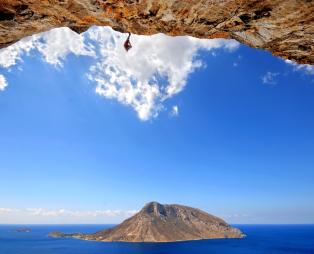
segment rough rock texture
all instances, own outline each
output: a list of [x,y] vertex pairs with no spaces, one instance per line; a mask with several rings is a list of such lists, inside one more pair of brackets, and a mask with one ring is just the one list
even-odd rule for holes
[[58,232],[49,233],[51,237],[71,237],[86,240],[109,241],[138,242],[167,242],[191,240],[222,238],[242,238],[244,236],[240,230],[233,228],[221,219],[197,209],[180,205],[162,205],[156,202],[150,202],[142,210],[116,227],[88,235],[84,234],[65,234]]
[[86,30],[92,25],[108,25],[121,32],[130,32],[138,34],[146,34],[163,33],[174,36],[181,35],[188,35],[200,38],[233,38],[252,47],[267,49],[275,55],[301,63],[314,64],[314,0],[308,0],[180,0],[39,0],[0,0],[0,48],[7,46],[26,36],[53,28],[67,26],[77,32],[82,32]]

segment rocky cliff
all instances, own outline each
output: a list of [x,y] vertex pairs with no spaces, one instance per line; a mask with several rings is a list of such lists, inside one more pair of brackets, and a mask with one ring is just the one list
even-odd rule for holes
[[77,32],[83,32],[93,25],[111,26],[115,30],[140,34],[147,34],[163,33],[174,36],[188,35],[200,38],[232,38],[252,47],[267,49],[275,55],[301,63],[314,64],[314,0],[308,0],[180,0],[39,0],[0,0],[0,47],[5,47],[26,36],[53,28],[66,26]]
[[53,232],[49,235],[52,237],[71,237],[86,240],[109,241],[138,242],[167,242],[193,240],[203,239],[226,238],[240,238],[244,237],[241,231],[228,225],[226,222],[221,219],[197,209],[180,205],[162,205],[156,202],[149,203],[139,212],[119,225],[111,229],[100,231],[94,234],[65,234],[58,232]]

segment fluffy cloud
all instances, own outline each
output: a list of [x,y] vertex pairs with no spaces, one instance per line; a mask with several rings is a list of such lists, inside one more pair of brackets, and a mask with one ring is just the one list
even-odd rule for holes
[[45,62],[49,63],[49,64],[62,66],[62,61],[71,53],[80,56],[96,56],[92,46],[85,43],[84,38],[80,35],[67,28],[57,28],[40,34],[36,34],[32,36],[27,37],[8,47],[0,50],[0,67],[7,68],[11,67],[21,62],[23,55],[27,55],[33,50],[37,50],[43,57]]
[[92,45],[85,43],[84,37],[78,34],[67,28],[60,28],[58,29],[54,29],[48,32],[42,34],[39,38],[34,44],[35,48],[41,53],[47,63],[62,66],[62,62],[67,56],[67,55],[71,53],[78,56],[90,56],[92,57],[96,55],[93,49]]
[[302,66],[302,64],[298,64],[290,60],[285,60],[286,63],[292,66],[293,66],[294,71],[301,71],[305,73],[305,74],[314,75],[314,65],[303,64]]
[[[23,62],[23,56],[29,55],[32,50],[38,51],[42,56],[44,61],[50,64],[57,66],[62,67],[62,60],[64,60],[68,54],[72,53],[78,56],[85,56],[96,57],[92,45],[86,45],[83,37],[67,28],[59,28],[43,33],[34,35],[30,37],[27,37],[8,47],[0,50],[0,66],[3,69],[7,69]],[[4,75],[0,74],[0,91],[3,91],[8,84]]]
[[4,91],[4,90],[7,86],[7,82],[4,76],[0,74],[0,91]]
[[[83,75],[87,75],[91,83],[95,85],[95,93],[108,99],[114,99],[123,104],[133,108],[141,120],[147,120],[157,116],[160,111],[164,109],[164,102],[184,89],[190,74],[204,65],[198,57],[198,50],[211,51],[212,56],[216,56],[215,49],[224,49],[229,52],[235,50],[239,45],[236,41],[219,39],[205,40],[188,37],[171,37],[161,34],[146,36],[132,35],[131,40],[133,47],[127,54],[122,46],[127,35],[113,31],[110,27],[93,27],[83,34],[79,35],[67,28],[60,28],[28,37],[0,51],[0,68],[7,69],[22,63],[23,57],[34,51],[38,52],[46,63],[61,68],[66,57],[70,54],[93,57],[92,63]],[[302,71],[307,74],[314,74],[314,66],[308,65],[299,65],[287,59],[286,63],[292,66],[295,71]],[[279,73],[267,72],[262,78],[262,82],[266,84],[276,84],[276,77]],[[0,91],[4,91],[8,84],[4,75],[0,73]],[[170,115],[178,115],[178,110],[172,107]]]
[[27,37],[20,41],[6,48],[2,49],[0,49],[0,67],[7,68],[8,68],[15,65],[20,61],[22,61],[22,55],[26,53],[26,54],[30,52],[30,50],[34,48],[34,42],[40,37],[37,35],[35,35],[31,37]]
[[197,51],[201,49],[209,51],[220,48],[224,48],[231,51],[237,48],[239,44],[231,39],[230,41],[220,39],[212,40],[203,40],[190,37],[171,37],[160,34],[149,36],[132,35],[131,40],[133,47],[127,54],[122,45],[127,36],[116,32],[109,28],[99,27],[94,27],[88,31],[87,35],[91,41],[96,42],[101,57],[99,61],[90,68],[89,79],[97,84],[96,91],[99,94],[107,98],[115,99],[124,104],[132,107],[137,112],[139,119],[146,120],[156,116],[163,107],[162,102],[167,99],[180,92],[186,84],[188,76],[196,69],[202,67],[202,62],[197,59]]
[[133,35],[131,39],[133,47],[127,54],[122,46],[126,36],[107,27],[94,27],[80,36],[67,28],[60,28],[26,38],[7,48],[0,50],[0,67],[9,68],[21,62],[23,55],[28,54],[33,50],[39,52],[44,61],[55,66],[62,67],[63,60],[70,54],[74,54],[78,56],[88,56],[96,59],[86,72],[90,81],[95,84],[96,93],[109,99],[114,99],[133,108],[141,120],[147,120],[156,116],[163,108],[163,102],[181,91],[185,87],[189,74],[202,66],[202,62],[197,59],[197,53],[200,49],[211,51],[221,48],[231,51],[236,49],[240,44],[232,40],[215,39],[211,40],[204,40],[188,37],[171,37],[160,34],[149,36],[143,36]]
[[265,84],[269,84],[273,85],[277,84],[276,77],[280,74],[278,73],[268,71],[265,75],[261,78],[263,83]]

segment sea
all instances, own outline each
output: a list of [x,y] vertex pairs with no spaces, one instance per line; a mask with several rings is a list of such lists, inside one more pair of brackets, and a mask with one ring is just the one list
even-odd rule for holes
[[[87,241],[72,239],[63,239],[49,238],[48,233],[52,231],[60,231],[68,233],[78,232],[87,233],[92,233],[105,228],[111,227],[113,225],[0,225],[0,254],[199,254],[285,254],[314,254],[314,225],[234,225],[243,231],[247,236],[243,239],[227,239],[205,240],[168,243],[118,243]],[[30,228],[32,232],[16,232],[17,228]]]

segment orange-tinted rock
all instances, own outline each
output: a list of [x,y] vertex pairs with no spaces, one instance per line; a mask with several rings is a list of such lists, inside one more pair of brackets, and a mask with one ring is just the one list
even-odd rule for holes
[[0,47],[5,47],[26,36],[45,31],[52,28],[66,26],[77,32],[83,32],[93,25],[111,26],[115,30],[140,34],[148,34],[163,33],[174,36],[181,35],[188,35],[200,38],[233,38],[252,47],[267,49],[275,55],[301,63],[314,64],[314,1],[309,0],[181,0],[54,0],[0,0]]

